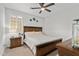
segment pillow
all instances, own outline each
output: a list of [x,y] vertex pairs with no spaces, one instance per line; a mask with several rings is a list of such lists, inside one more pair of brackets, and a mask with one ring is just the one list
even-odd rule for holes
[[41,34],[43,32],[25,32],[25,34]]
[[42,32],[25,32],[25,36],[29,36],[38,35],[42,34]]

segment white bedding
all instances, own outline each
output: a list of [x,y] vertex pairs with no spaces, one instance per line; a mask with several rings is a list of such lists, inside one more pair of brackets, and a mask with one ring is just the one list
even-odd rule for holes
[[54,36],[53,37],[46,35],[41,32],[37,33],[26,33],[25,36],[26,37],[24,41],[31,49],[33,52],[35,56],[36,50],[36,46],[44,43],[53,41],[59,39],[60,39],[60,37]]

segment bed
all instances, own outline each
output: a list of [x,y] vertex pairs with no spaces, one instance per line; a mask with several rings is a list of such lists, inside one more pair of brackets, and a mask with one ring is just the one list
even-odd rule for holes
[[56,44],[62,42],[62,38],[55,36],[53,36],[53,37],[46,34],[42,32],[42,27],[38,27],[28,26],[24,26],[24,30],[25,36],[24,34],[25,39],[24,37],[24,42],[30,49],[35,56],[41,56],[46,55],[50,52],[56,49]]

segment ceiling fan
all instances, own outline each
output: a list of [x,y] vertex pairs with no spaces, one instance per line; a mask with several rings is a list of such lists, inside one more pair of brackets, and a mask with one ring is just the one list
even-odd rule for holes
[[40,7],[35,7],[30,9],[40,9],[39,15],[42,11],[43,11],[51,12],[52,11],[46,8],[53,5],[55,5],[55,3],[51,3],[47,5],[43,5],[46,3],[39,3]]

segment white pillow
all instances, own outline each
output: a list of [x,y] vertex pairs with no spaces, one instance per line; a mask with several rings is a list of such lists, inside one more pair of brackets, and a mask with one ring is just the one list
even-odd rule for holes
[[24,32],[27,34],[41,34],[43,32]]
[[25,36],[28,37],[26,36],[38,35],[42,34],[42,32],[25,32]]

